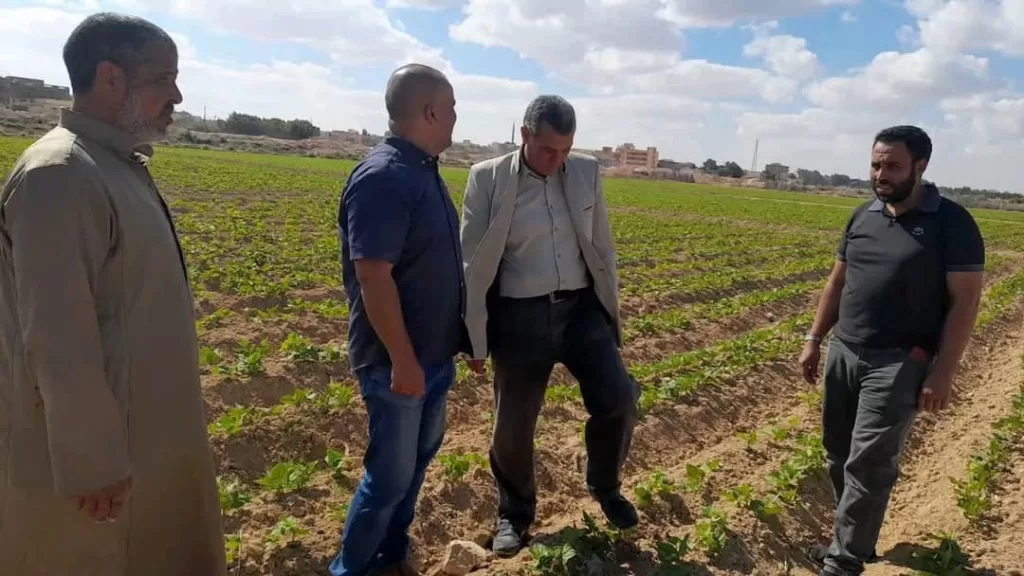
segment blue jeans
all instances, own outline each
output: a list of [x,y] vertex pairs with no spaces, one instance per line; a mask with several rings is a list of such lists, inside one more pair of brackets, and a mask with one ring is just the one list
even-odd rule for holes
[[374,573],[383,568],[407,560],[410,542],[408,530],[413,520],[417,499],[425,477],[426,469],[441,447],[445,431],[446,397],[454,381],[455,371],[454,359],[438,365],[425,366],[425,395],[418,399],[391,392],[391,366],[377,365],[356,371],[369,419],[369,443],[364,458],[364,474],[350,504],[341,542],[341,550],[328,569],[333,576],[361,576]]

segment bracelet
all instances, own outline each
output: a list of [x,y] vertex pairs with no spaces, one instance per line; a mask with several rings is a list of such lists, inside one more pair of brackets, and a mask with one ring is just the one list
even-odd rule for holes
[[807,342],[811,342],[820,343],[822,338],[811,333],[809,333],[804,336],[804,341]]

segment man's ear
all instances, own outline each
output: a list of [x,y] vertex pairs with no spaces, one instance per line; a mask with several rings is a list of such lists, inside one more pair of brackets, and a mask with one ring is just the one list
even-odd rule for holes
[[94,92],[105,94],[122,94],[126,92],[128,83],[126,75],[123,68],[109,61],[102,61],[97,64],[93,88]]
[[923,175],[927,168],[930,160],[924,159],[917,161],[916,166],[917,172],[919,177],[923,176]]

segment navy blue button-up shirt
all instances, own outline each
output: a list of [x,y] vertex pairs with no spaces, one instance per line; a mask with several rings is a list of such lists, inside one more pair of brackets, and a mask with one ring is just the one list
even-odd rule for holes
[[406,140],[391,135],[372,150],[351,174],[344,189],[338,215],[343,278],[350,306],[349,331],[349,354],[352,371],[374,364],[391,365],[389,354],[369,321],[353,262],[360,259],[383,260],[393,263],[392,274],[397,286],[405,325],[418,359],[424,367],[451,360],[466,344],[463,317],[465,305],[465,286],[457,210],[439,173],[437,160]]

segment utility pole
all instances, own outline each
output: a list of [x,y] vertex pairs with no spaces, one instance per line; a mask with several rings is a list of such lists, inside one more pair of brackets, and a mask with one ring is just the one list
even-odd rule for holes
[[511,142],[514,146],[515,142],[515,126],[516,128],[515,122],[512,123],[511,132]]

